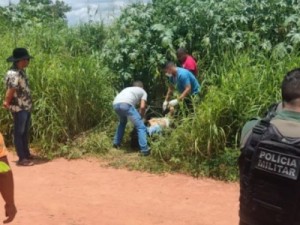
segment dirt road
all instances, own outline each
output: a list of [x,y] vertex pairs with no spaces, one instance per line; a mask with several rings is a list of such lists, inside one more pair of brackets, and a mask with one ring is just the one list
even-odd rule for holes
[[[14,174],[16,190],[16,202],[18,210],[18,214],[12,225],[238,225],[238,185],[225,183],[207,179],[197,179],[181,175],[165,175],[161,176],[138,172],[133,172],[101,167],[97,160],[82,160],[68,161],[64,159],[59,159],[30,167],[16,167],[14,162],[17,158],[13,155],[9,155]],[[0,200],[1,208],[4,201]],[[0,208],[1,216],[4,209]]]

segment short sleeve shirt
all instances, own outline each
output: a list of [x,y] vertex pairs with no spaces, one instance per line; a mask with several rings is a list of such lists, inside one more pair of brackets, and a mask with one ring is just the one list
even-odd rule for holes
[[115,98],[113,104],[124,103],[130,104],[131,105],[135,107],[137,105],[141,102],[141,100],[147,101],[147,94],[145,90],[139,87],[130,87],[123,89]]
[[0,134],[0,158],[1,158],[7,155],[7,150],[5,144],[4,139],[1,133]]
[[13,112],[18,112],[22,110],[30,111],[32,107],[32,100],[29,86],[29,82],[27,77],[25,71],[12,68],[7,72],[5,80],[7,90],[8,89],[12,88],[16,89],[16,90],[12,99],[10,103],[10,110]]
[[169,78],[170,83],[175,86],[177,90],[181,93],[183,93],[186,87],[190,85],[191,85],[191,95],[195,95],[199,93],[200,91],[200,85],[196,78],[195,77],[189,70],[182,68],[177,67],[177,75],[178,76]]
[[[277,112],[275,117],[271,120],[271,122],[279,131],[283,136],[287,137],[296,138],[300,138],[300,113],[286,110],[282,110]],[[255,119],[257,120],[253,120],[246,123],[242,130],[241,139],[241,147],[242,149],[245,145],[252,132],[252,130],[256,124],[261,120],[259,119]]]
[[196,77],[198,74],[197,64],[193,57],[189,55],[185,58],[187,59],[183,62],[182,67],[190,71],[195,71],[193,72]]

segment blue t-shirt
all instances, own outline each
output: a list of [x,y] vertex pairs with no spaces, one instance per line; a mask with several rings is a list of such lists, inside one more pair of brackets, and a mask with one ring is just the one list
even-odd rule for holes
[[175,86],[180,93],[183,93],[186,87],[186,86],[191,85],[191,91],[190,95],[194,95],[199,93],[200,91],[200,85],[196,78],[195,77],[190,71],[183,68],[181,68],[177,67],[177,75],[178,76],[169,78],[170,83]]

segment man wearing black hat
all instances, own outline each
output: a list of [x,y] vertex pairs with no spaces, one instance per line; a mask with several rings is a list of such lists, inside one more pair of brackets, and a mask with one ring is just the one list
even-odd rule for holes
[[31,166],[34,164],[31,160],[32,157],[30,153],[28,139],[29,130],[30,124],[32,101],[29,86],[28,79],[25,72],[25,68],[29,65],[30,60],[32,57],[25,48],[17,48],[13,50],[13,55],[7,58],[7,62],[12,62],[13,64],[11,68],[7,72],[5,80],[7,89],[3,105],[6,109],[9,109],[12,113],[14,121],[14,141],[19,160],[17,164],[21,166]]

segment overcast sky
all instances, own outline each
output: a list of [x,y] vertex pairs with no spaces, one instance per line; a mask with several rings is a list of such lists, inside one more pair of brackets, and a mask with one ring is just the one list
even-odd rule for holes
[[[97,20],[104,20],[106,23],[112,20],[116,17],[120,15],[120,9],[125,6],[131,3],[141,2],[146,3],[152,2],[150,0],[65,0],[63,1],[72,7],[71,12],[67,13],[67,16],[69,24],[72,25],[76,24],[80,22],[85,22],[90,19]],[[9,0],[0,0],[0,5],[3,6],[8,5]],[[10,0],[11,3],[16,3],[20,0]]]

